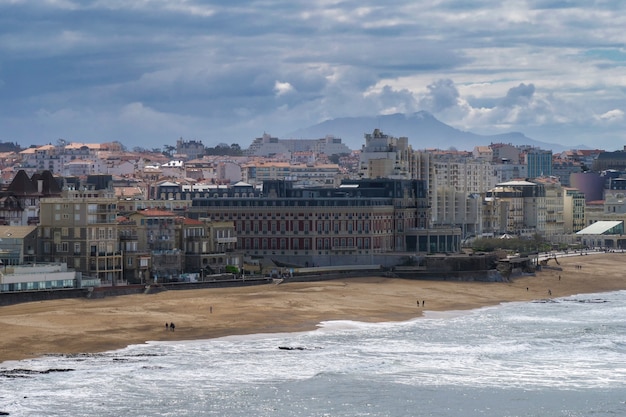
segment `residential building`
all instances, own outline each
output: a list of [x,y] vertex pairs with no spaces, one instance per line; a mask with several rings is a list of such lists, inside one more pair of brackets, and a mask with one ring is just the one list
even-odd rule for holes
[[333,186],[340,173],[339,165],[335,164],[327,164],[315,163],[305,164],[286,162],[258,161],[253,161],[242,166],[242,177],[244,182],[252,184],[261,184],[266,181],[273,180],[287,180],[293,182],[299,186]]
[[492,157],[491,162],[498,164],[504,163],[511,164],[520,164],[520,150],[516,147],[510,144],[498,143],[493,143],[488,146],[492,152]]
[[68,188],[63,191],[61,197],[41,198],[38,236],[38,246],[37,255],[38,261],[64,263],[90,277],[98,279],[105,285],[118,285],[122,283],[122,257],[118,246],[117,202],[112,189],[100,189],[84,186],[79,189]]
[[564,222],[564,233],[567,234],[575,233],[581,230],[585,227],[585,194],[575,188],[565,187],[564,188],[563,218]]
[[200,271],[202,276],[224,272],[229,265],[240,269],[243,265],[243,257],[241,253],[236,251],[237,238],[233,222],[227,221],[214,221],[207,219],[198,220],[185,218],[183,224],[183,242],[182,246],[185,250],[185,267],[187,272],[193,272]]
[[550,241],[554,242],[560,239],[565,234],[565,229],[564,202],[565,204],[564,190],[557,177],[539,177],[531,181],[538,184],[543,184],[545,192],[545,202],[546,212],[544,237]]
[[343,143],[341,139],[330,135],[320,139],[280,139],[264,133],[262,137],[255,139],[245,153],[250,156],[261,156],[268,157],[276,155],[286,155],[290,160],[291,154],[301,152],[310,152],[328,155],[333,155],[350,154],[351,150]]
[[510,181],[501,183],[485,194],[483,212],[483,232],[495,235],[504,233],[521,236],[531,236],[535,234],[545,235],[546,213],[545,189],[543,184],[538,184],[526,181]]
[[117,219],[120,249],[122,255],[123,275],[123,280],[132,284],[143,284],[151,281],[152,277],[150,273],[152,266],[152,257],[150,252],[147,248],[139,246],[139,231],[136,220],[132,220],[124,216],[119,216]]
[[11,225],[36,225],[39,221],[40,202],[42,198],[53,197],[57,197],[61,195],[61,189],[57,181],[52,175],[51,171],[44,171],[40,173],[35,173],[29,178],[25,170],[19,170],[7,188],[7,190],[0,193],[1,196],[5,197],[0,216],[5,217],[0,219],[3,223]]

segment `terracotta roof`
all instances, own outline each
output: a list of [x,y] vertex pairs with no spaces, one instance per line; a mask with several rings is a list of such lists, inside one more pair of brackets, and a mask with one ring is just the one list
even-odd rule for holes
[[169,217],[173,217],[177,216],[176,214],[170,211],[161,210],[157,209],[144,209],[146,210],[142,210],[135,212],[138,214],[148,217],[162,217],[166,216]]

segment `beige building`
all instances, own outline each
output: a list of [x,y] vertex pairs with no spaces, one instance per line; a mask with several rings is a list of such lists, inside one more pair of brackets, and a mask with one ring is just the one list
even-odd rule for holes
[[544,237],[551,241],[556,241],[561,239],[565,232],[564,205],[565,201],[564,190],[557,177],[541,177],[536,179],[532,182],[540,183],[544,185],[545,192],[546,212],[546,216]]
[[230,221],[212,221],[208,219],[195,220],[186,218],[183,225],[186,270],[190,272],[200,271],[204,275],[224,272],[227,266],[233,266],[238,269],[243,266],[243,255],[236,251],[237,236],[236,236],[234,223]]
[[564,231],[565,234],[575,233],[581,230],[585,227],[585,194],[574,188],[565,187],[563,194],[563,209]]
[[300,186],[334,186],[340,173],[339,165],[335,164],[331,164],[311,163],[307,164],[284,162],[262,161],[256,161],[242,165],[242,180],[247,183],[254,184],[261,184],[265,181],[276,180],[286,180],[291,181]]
[[483,232],[495,235],[506,233],[521,236],[531,236],[535,234],[544,235],[546,226],[546,205],[545,190],[543,184],[538,184],[525,181],[509,181],[498,185],[485,194],[483,213]]
[[45,198],[40,201],[40,212],[38,260],[46,262],[68,263],[68,267],[73,268],[87,276],[97,278],[104,284],[116,285],[122,283],[122,258],[118,245],[118,232],[116,219],[117,211],[117,201],[112,190],[98,190],[88,189],[76,190],[64,190],[61,197]]

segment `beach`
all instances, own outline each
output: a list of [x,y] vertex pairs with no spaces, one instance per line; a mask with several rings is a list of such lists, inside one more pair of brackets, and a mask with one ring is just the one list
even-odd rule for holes
[[[0,362],[57,354],[76,354],[102,352],[148,341],[164,341],[205,339],[231,335],[306,331],[315,329],[321,322],[335,320],[350,320],[370,322],[404,321],[422,316],[426,311],[448,311],[473,309],[505,302],[537,300],[626,289],[626,276],[623,272],[626,259],[625,253],[604,253],[558,258],[560,266],[550,259],[548,267],[532,276],[518,277],[506,283],[412,280],[380,277],[354,278],[314,282],[273,284],[245,287],[195,290],[172,290],[154,294],[143,294],[94,299],[67,299],[27,303],[0,307]],[[165,324],[175,322],[175,332],[165,328]]]

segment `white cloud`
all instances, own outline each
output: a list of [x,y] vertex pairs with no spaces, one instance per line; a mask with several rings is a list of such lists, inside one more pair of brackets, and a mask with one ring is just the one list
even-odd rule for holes
[[624,113],[622,110],[618,109],[614,109],[604,113],[599,116],[599,119],[610,122],[615,121],[620,121],[624,119]]
[[293,86],[288,82],[284,82],[276,81],[275,80],[274,89],[276,96],[280,96],[293,92],[294,90]]

